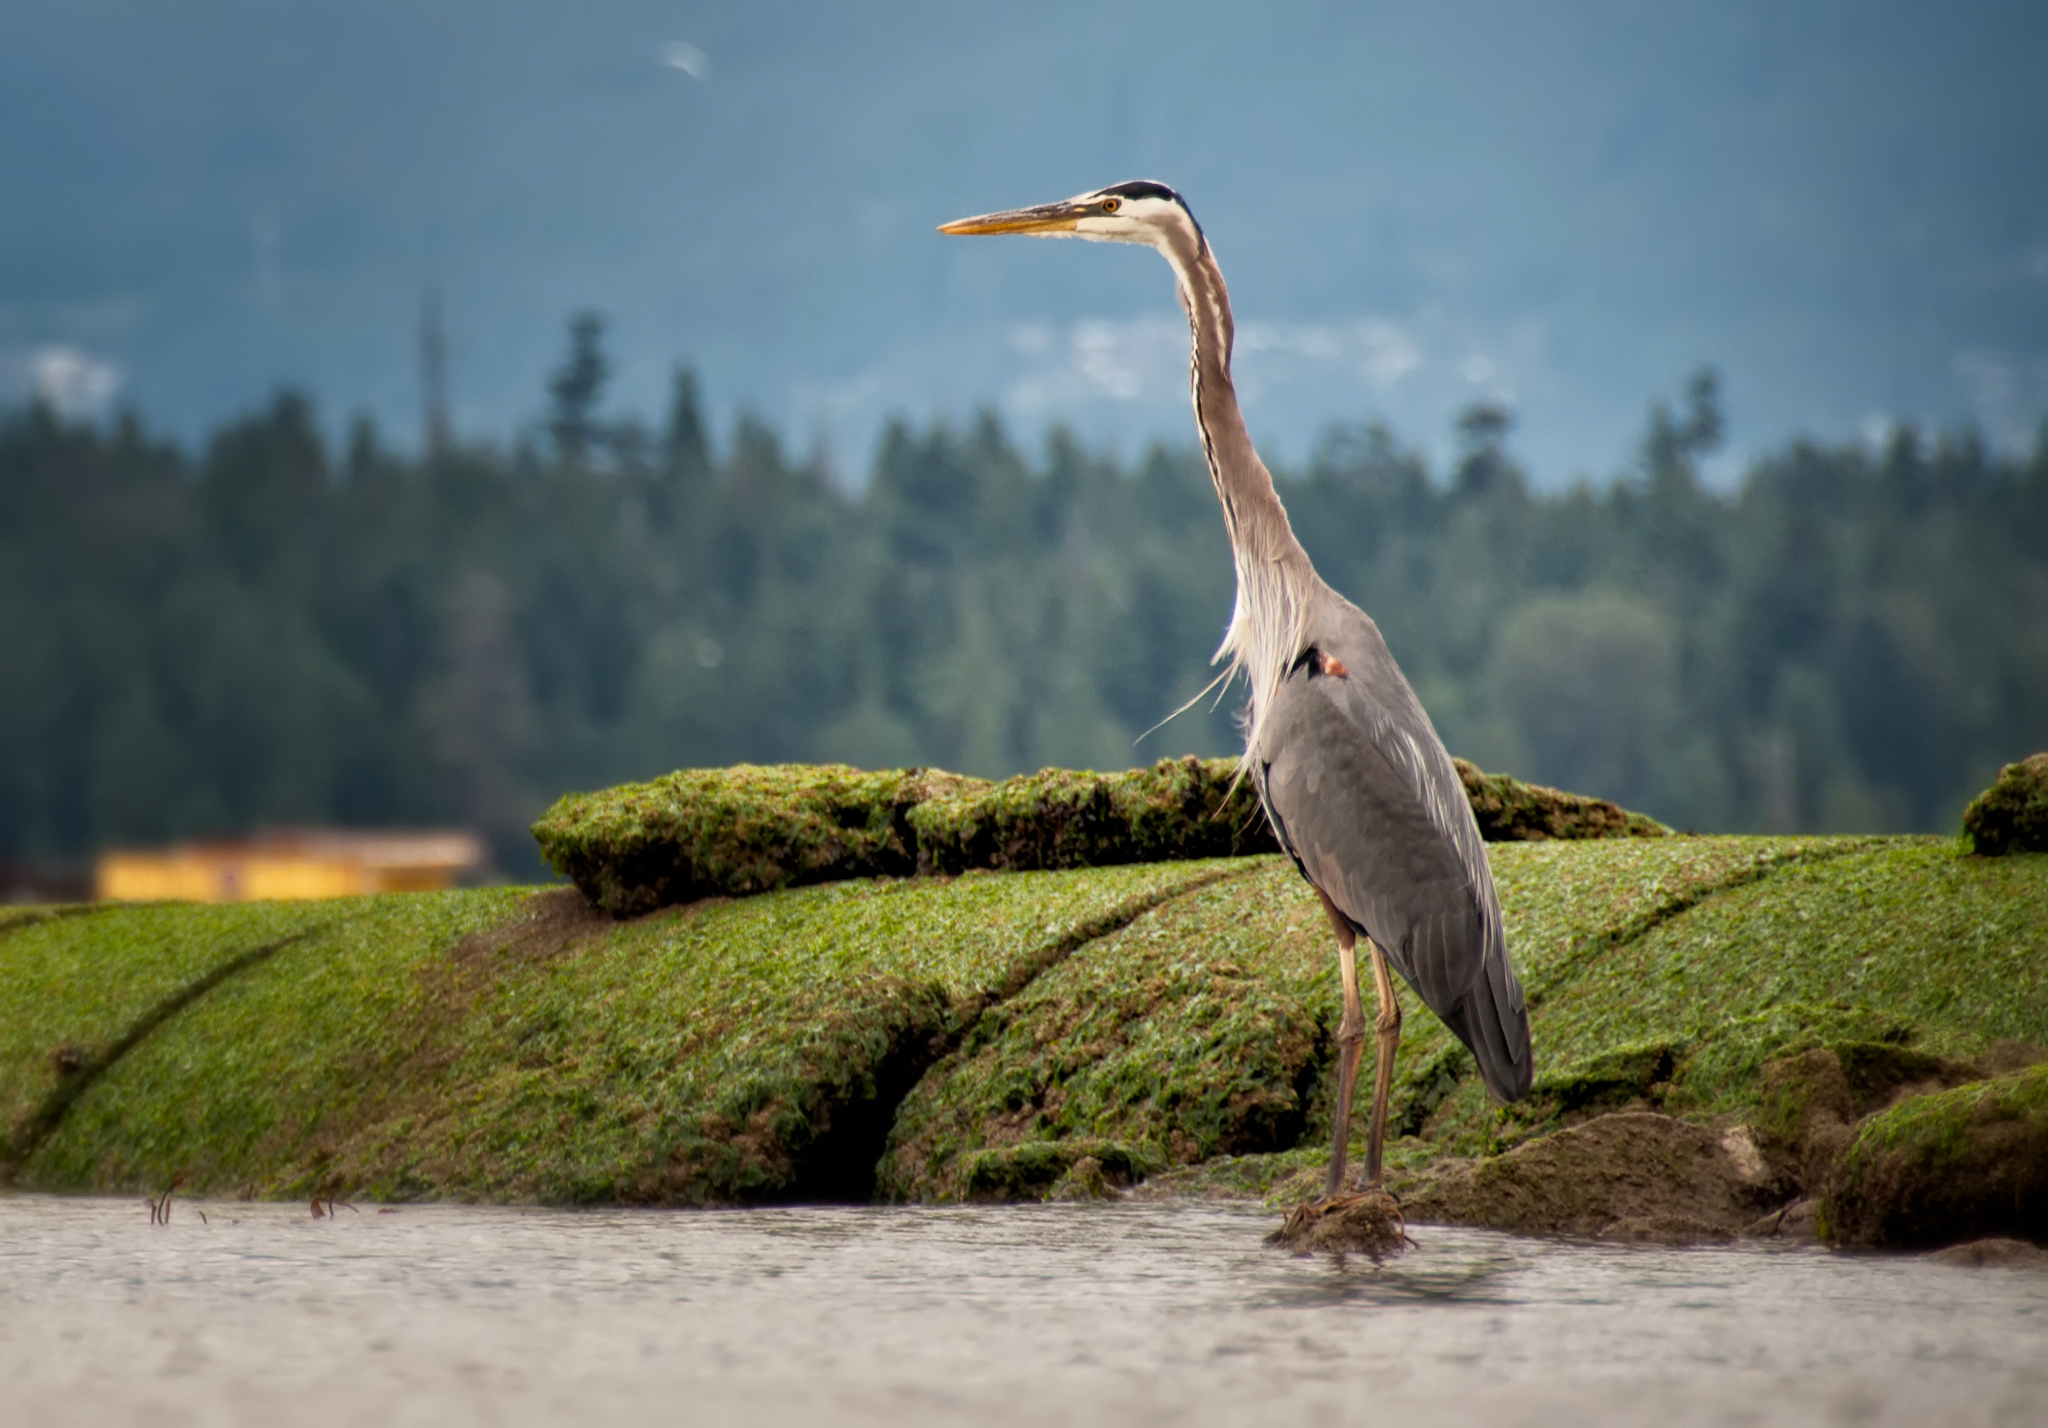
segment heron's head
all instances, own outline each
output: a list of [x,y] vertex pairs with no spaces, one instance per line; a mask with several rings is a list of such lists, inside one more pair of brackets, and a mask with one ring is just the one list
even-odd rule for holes
[[1180,195],[1167,185],[1149,180],[1132,180],[1049,204],[959,219],[940,226],[939,232],[957,235],[1012,233],[1049,237],[1078,237],[1095,241],[1137,243],[1164,249],[1175,238],[1192,234],[1198,251],[1202,243],[1201,230]]

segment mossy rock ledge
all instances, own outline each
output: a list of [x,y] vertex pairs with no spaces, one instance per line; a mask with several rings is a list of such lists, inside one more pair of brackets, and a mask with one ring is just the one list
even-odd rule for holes
[[[953,875],[973,870],[1032,871],[1254,855],[1279,851],[1252,792],[1232,760],[1187,757],[1115,774],[1051,769],[994,783],[926,768],[867,772],[840,765],[784,765],[682,770],[648,782],[562,797],[532,827],[550,864],[616,917],[710,896],[744,896],[806,884],[870,876]],[[1669,829],[1609,802],[1529,784],[1455,761],[1483,835],[1489,841],[1661,836]]]
[[739,766],[729,769],[685,769],[652,781],[560,798],[532,827],[545,858],[594,902],[621,918],[714,895],[747,896],[805,884],[874,876],[908,876],[917,870],[917,837],[907,815],[920,804],[958,789],[986,785],[936,770],[914,769],[869,773],[841,765]]
[[[23,1189],[349,1199],[677,1205],[1227,1195],[1285,1205],[1320,1188],[1330,1132],[1339,998],[1330,936],[1314,894],[1284,857],[1272,855],[1053,870],[846,878],[616,918],[574,889],[485,889],[291,903],[20,909],[0,918],[0,1177]],[[2033,1235],[2043,1045],[2048,1030],[2048,857],[1970,857],[1941,837],[1659,837],[1498,842],[1486,846],[1530,1008],[1539,1063],[1536,1094],[1506,1111],[1490,1106],[1466,1053],[1412,998],[1393,1080],[1388,1176],[1415,1226],[1437,1219],[1602,1238],[1682,1240],[1799,1232],[1819,1210],[1844,1245]],[[902,858],[894,819],[865,845]]]
[[1928,1248],[1994,1236],[2048,1239],[2048,1098],[2017,1065],[2041,1058],[2042,1048],[2019,1042],[1996,1043],[1968,1062],[1905,1045],[1918,1031],[1909,1023],[1876,1024],[1890,1040],[1842,1040],[1766,1060],[1736,1088],[1740,1114],[1699,1117],[1704,1081],[1729,1069],[1731,1042],[1793,1047],[1856,1022],[1818,1008],[1791,1008],[1791,1017],[1743,1019],[1695,1041],[1627,1046],[1594,1057],[1579,1071],[1541,1077],[1529,1100],[1503,1113],[1496,1133],[1500,1154],[1438,1162],[1400,1180],[1409,1218],[1611,1240],[1683,1243],[1756,1237],[1819,1236],[1850,1247]]
[[1841,1246],[1928,1248],[1996,1237],[2048,1242],[2048,1062],[2011,1074],[1909,1099],[1864,1123],[1833,1169],[1824,1202],[1827,1234]]

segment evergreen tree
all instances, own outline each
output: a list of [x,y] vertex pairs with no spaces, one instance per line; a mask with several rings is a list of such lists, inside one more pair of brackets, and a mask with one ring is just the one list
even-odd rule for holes
[[568,355],[549,383],[552,405],[548,428],[560,460],[570,466],[586,463],[603,433],[596,416],[611,367],[602,350],[603,320],[599,314],[587,310],[572,317],[569,328],[570,344]]

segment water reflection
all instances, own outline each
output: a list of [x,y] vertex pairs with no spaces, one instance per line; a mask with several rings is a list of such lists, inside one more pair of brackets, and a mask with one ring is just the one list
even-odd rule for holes
[[1285,1259],[1259,1247],[1271,1217],[1237,1207],[1140,1205],[659,1213],[413,1207],[313,1221],[303,1207],[207,1204],[208,1223],[179,1203],[168,1227],[151,1227],[142,1204],[20,1196],[0,1202],[0,1422],[520,1423],[650,1417],[714,1423],[1244,1423],[1303,1420],[1495,1424],[2048,1423],[2048,1276],[1793,1249],[1581,1246],[1424,1226],[1409,1254],[1386,1264]]
[[1493,1245],[1473,1245],[1462,1238],[1444,1239],[1434,1230],[1420,1231],[1416,1241],[1404,1254],[1379,1265],[1364,1257],[1348,1257],[1341,1263],[1326,1259],[1296,1260],[1293,1278],[1258,1302],[1269,1307],[1309,1307],[1346,1303],[1387,1305],[1418,1301],[1507,1304],[1516,1302],[1510,1281],[1524,1260]]

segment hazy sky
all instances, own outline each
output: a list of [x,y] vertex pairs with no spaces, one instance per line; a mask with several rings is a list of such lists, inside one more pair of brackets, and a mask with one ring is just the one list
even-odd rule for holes
[[611,320],[616,408],[658,417],[671,364],[696,363],[721,422],[746,405],[862,470],[879,420],[1002,409],[1025,434],[1059,419],[1129,452],[1155,436],[1188,441],[1184,333],[1163,263],[1138,249],[935,235],[941,220],[1148,175],[1179,186],[1210,233],[1238,306],[1240,383],[1261,445],[1293,460],[1333,421],[1385,416],[1405,438],[1442,449],[1451,413],[1480,394],[1516,407],[1518,448],[1544,484],[1615,471],[1651,399],[1710,361],[1726,374],[1733,446],[1718,472],[1797,431],[1846,438],[1903,415],[1938,425],[1973,419],[2002,444],[2027,442],[2048,402],[2048,5],[1763,3],[1071,4],[362,3],[316,6],[253,0],[0,0],[0,395],[39,383],[79,409],[126,401],[185,436],[294,382],[335,422],[361,407],[410,444],[420,424],[416,321],[424,287],[444,293],[457,427],[503,437],[536,419],[570,312],[595,306]]

